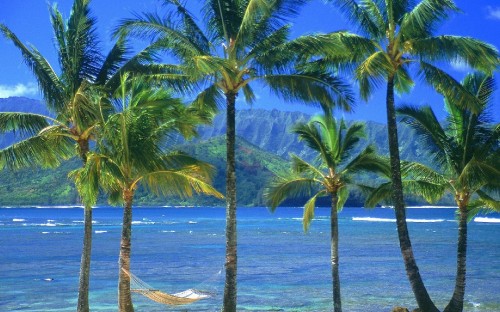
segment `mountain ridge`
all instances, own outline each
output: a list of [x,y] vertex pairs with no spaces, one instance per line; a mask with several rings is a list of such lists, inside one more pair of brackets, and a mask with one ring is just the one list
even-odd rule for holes
[[[315,153],[298,140],[297,136],[291,133],[291,128],[298,122],[307,122],[312,116],[301,112],[292,112],[275,110],[249,109],[236,111],[238,204],[244,206],[256,206],[263,205],[263,192],[268,180],[273,176],[273,172],[282,171],[289,167],[288,162],[289,154],[293,153],[307,160],[313,160]],[[22,194],[12,194],[13,185],[9,185],[10,192],[0,191],[0,205],[43,204],[74,204],[78,202],[78,197],[72,183],[61,182],[70,170],[79,166],[78,159],[73,159],[54,171],[46,169],[27,169],[14,172],[7,170],[0,172],[0,184],[15,183]],[[186,142],[180,136],[175,139],[177,148],[215,166],[217,170],[214,179],[214,185],[221,192],[225,193],[225,112],[223,111],[215,116],[211,125],[199,126],[198,137],[191,141]],[[149,205],[224,205],[223,201],[205,197],[198,197],[188,200],[177,198],[162,199],[138,190],[136,204]],[[400,126],[401,150],[401,159],[425,161],[425,147],[415,140],[405,139],[414,137],[409,127]],[[370,143],[375,144],[381,154],[387,155],[386,126],[376,122],[367,121],[366,126],[367,137],[362,140],[354,154]],[[18,97],[16,98],[0,99],[0,111],[18,110],[15,111],[29,111],[32,105],[35,113],[46,114],[46,110],[40,101]],[[12,134],[0,135],[0,149],[14,142]],[[354,203],[358,205],[363,202],[356,193]],[[103,197],[100,202],[105,202]]]

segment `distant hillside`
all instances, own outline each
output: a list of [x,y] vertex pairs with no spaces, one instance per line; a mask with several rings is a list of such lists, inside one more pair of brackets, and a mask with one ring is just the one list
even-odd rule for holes
[[[302,143],[298,142],[297,137],[291,133],[291,128],[298,122],[306,122],[312,116],[299,112],[293,112],[273,110],[251,109],[237,111],[236,115],[237,135],[260,148],[284,158],[288,158],[291,152],[307,159],[311,159],[314,155]],[[399,129],[401,158],[411,160],[420,159],[424,156],[425,148],[417,140],[409,139],[414,137],[412,130],[403,124]],[[33,112],[43,114],[48,113],[44,105],[39,101],[21,97],[13,97],[5,99],[0,99],[0,111],[12,111]],[[361,145],[360,149],[370,143],[375,144],[381,154],[388,155],[386,126],[369,120],[366,124],[367,136]],[[199,127],[199,136],[194,142],[201,142],[214,137],[225,135],[226,127],[225,112],[221,112],[214,119],[212,125]],[[4,147],[13,143],[13,136],[0,136],[0,147]],[[179,143],[183,144],[183,140],[179,139]]]
[[[43,103],[37,100],[27,98],[23,97],[11,97],[7,98],[0,98],[0,112],[29,112],[47,115],[48,111]],[[12,133],[8,133],[0,136],[0,149],[10,145],[18,139],[21,138],[16,134]]]
[[[315,155],[289,132],[295,123],[307,121],[312,116],[298,112],[269,111],[265,110],[240,110],[236,114],[237,136],[237,172],[238,204],[248,206],[263,205],[262,192],[273,171],[281,171],[288,168],[288,157],[291,152],[307,159],[312,159]],[[6,187],[0,187],[0,205],[55,204],[73,204],[78,202],[78,197],[72,185],[68,183],[67,172],[81,164],[78,160],[73,160],[54,170],[29,169],[13,172],[6,170],[0,173],[0,184]],[[217,169],[213,184],[221,192],[225,193],[225,116],[224,112],[215,117],[212,126],[202,126],[199,130],[199,137],[191,142],[185,142],[180,138],[178,148],[198,158],[214,165]],[[143,205],[224,205],[224,201],[211,198],[199,197],[192,199],[162,199],[138,190],[136,203]],[[401,152],[402,159],[418,160],[422,162],[426,161],[425,148],[418,141],[413,139],[414,135],[408,127],[402,126],[400,130]],[[38,113],[47,114],[45,107],[38,101],[25,98],[0,99],[0,111],[32,111]],[[370,143],[375,144],[381,154],[388,154],[385,125],[373,122],[367,122],[367,138],[363,140],[360,149]],[[12,144],[14,137],[10,135],[0,135],[0,148]],[[355,194],[348,205],[359,205],[363,202],[360,194]],[[287,202],[293,206],[300,202]],[[106,203],[104,197],[100,203]]]
[[[78,204],[78,195],[67,175],[70,170],[78,168],[81,164],[78,158],[64,163],[58,170],[27,169],[15,171],[5,170],[0,173],[0,206],[17,205],[51,205]],[[237,151],[238,204],[242,206],[263,206],[263,188],[272,176],[272,171],[284,171],[288,165],[287,161],[273,154],[262,150],[243,139],[239,139],[237,143]],[[225,193],[225,156],[226,150],[225,137],[215,137],[202,142],[184,144],[179,149],[213,165],[215,169],[215,174],[213,178],[213,184],[220,192]],[[191,199],[171,198],[160,198],[139,189],[136,194],[135,204],[140,205],[192,205],[223,206],[225,201],[201,195]],[[106,204],[106,199],[102,198],[99,204]]]
[[46,107],[41,101],[27,98],[23,97],[11,97],[7,98],[0,98],[0,112],[30,112],[42,114],[48,114]]
[[[315,155],[298,140],[296,135],[292,134],[291,130],[294,125],[299,122],[307,122],[312,116],[299,112],[291,112],[274,110],[270,111],[266,110],[257,109],[255,110],[241,110],[236,112],[236,132],[237,136],[241,137],[262,149],[275,154],[284,158],[288,158],[291,152],[306,159],[312,159]],[[413,130],[403,124],[399,127],[401,159],[425,161],[425,147],[417,140],[412,139],[414,136]],[[358,150],[360,150],[370,143],[374,144],[382,155],[388,155],[387,131],[385,125],[378,122],[366,121],[366,139],[363,139]],[[215,117],[211,126],[204,126],[199,128],[199,136],[198,140],[202,141],[215,136],[225,135],[226,127],[225,111]]]

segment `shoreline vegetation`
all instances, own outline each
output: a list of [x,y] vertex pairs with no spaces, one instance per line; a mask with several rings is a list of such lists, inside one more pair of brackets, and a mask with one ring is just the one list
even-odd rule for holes
[[[37,82],[47,113],[0,111],[0,134],[22,135],[0,150],[0,168],[7,184],[0,194],[0,204],[40,203],[35,209],[83,209],[83,231],[82,240],[76,312],[90,312],[90,284],[94,237],[107,232],[93,229],[102,203],[123,208],[121,221],[116,224],[119,244],[117,275],[117,305],[119,312],[135,312],[131,268],[135,268],[134,255],[145,251],[131,242],[139,235],[131,230],[142,222],[132,218],[154,205],[167,210],[166,202],[181,210],[210,211],[210,205],[224,211],[217,244],[207,245],[224,257],[224,292],[218,303],[223,312],[238,312],[238,287],[241,263],[259,257],[258,253],[248,258],[248,248],[240,248],[246,229],[237,227],[237,213],[251,215],[249,206],[265,208],[276,214],[289,205],[304,207],[287,209],[295,213],[302,209],[302,218],[293,217],[292,222],[301,221],[303,233],[313,231],[312,222],[322,206],[324,227],[320,233],[329,237],[318,250],[330,252],[314,259],[308,249],[299,249],[304,262],[316,261],[328,266],[330,287],[327,304],[335,312],[342,312],[340,263],[344,262],[341,237],[349,229],[340,229],[342,222],[394,222],[397,236],[390,247],[402,262],[411,292],[420,312],[462,312],[467,303],[466,287],[471,279],[469,229],[469,221],[497,223],[497,218],[488,219],[481,214],[500,211],[500,126],[489,113],[497,84],[494,77],[500,63],[498,48],[473,37],[436,34],[437,27],[460,10],[452,0],[329,0],[354,30],[294,35],[291,24],[307,1],[299,0],[204,0],[201,19],[191,11],[187,1],[166,0],[156,13],[141,12],[121,19],[112,31],[112,47],[106,54],[91,7],[91,0],[74,0],[67,20],[56,4],[48,7],[59,67],[52,64],[31,44],[26,45],[8,25],[0,24],[0,34],[18,49]],[[277,155],[238,135],[237,99],[251,104],[258,100],[261,87],[285,102],[312,105],[322,111],[315,116],[287,122],[287,128],[257,129],[257,136],[265,135],[281,154]],[[435,265],[454,269],[445,301],[433,298],[433,284],[424,280],[425,270],[420,270],[409,229],[420,223],[440,223],[456,236],[456,245],[448,245],[447,259],[434,259]],[[381,87],[385,93],[386,126],[378,129],[378,138],[364,121],[349,122],[338,116],[353,112],[358,100],[369,102]],[[446,121],[439,121],[431,105],[401,104],[398,96],[410,93],[417,83],[426,83],[442,96]],[[226,115],[220,133],[205,140],[194,140],[202,128],[212,125],[218,113]],[[349,206],[378,207],[379,216],[355,216],[343,220],[342,209]],[[148,299],[165,304],[182,301],[180,297],[146,289]],[[288,130],[295,143],[303,144],[297,150],[279,145],[275,135]],[[466,64],[469,72],[457,79],[451,71],[456,63]],[[448,216],[439,219],[413,218],[425,213]],[[21,181],[39,180],[38,189]],[[257,247],[259,240],[255,240],[243,246]],[[44,226],[58,226],[49,218]],[[387,232],[377,239],[388,241]],[[191,262],[199,259],[174,257]],[[313,274],[304,266],[302,274]],[[76,206],[62,205],[69,202],[80,203]],[[398,306],[393,311],[409,311]],[[11,222],[23,222],[17,216]],[[62,171],[48,171],[63,166]]]

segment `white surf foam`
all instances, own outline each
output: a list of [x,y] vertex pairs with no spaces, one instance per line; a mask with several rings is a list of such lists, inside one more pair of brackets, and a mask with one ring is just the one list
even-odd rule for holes
[[46,223],[44,224],[40,224],[40,226],[54,227],[57,225],[53,223]]
[[475,219],[474,217],[474,222],[483,223],[500,223],[500,218],[496,218],[482,217],[476,217]]
[[[365,217],[353,217],[352,220],[355,221],[376,222],[396,222],[396,220],[391,218],[385,218]],[[444,219],[416,219],[408,218],[407,221],[409,223],[434,223],[443,222],[446,220]]]
[[144,225],[155,224],[155,222],[149,221],[132,221],[132,224],[135,225]]
[[96,230],[95,233],[98,234],[102,233],[106,233],[109,231],[103,230]]
[[408,220],[407,218],[407,222],[414,223],[436,223],[443,222],[446,220],[444,219],[413,219],[409,218]]
[[33,208],[42,209],[53,208],[62,209],[79,208],[84,208],[84,206],[78,205],[58,205],[54,206],[33,206]]
[[19,218],[15,218],[11,220],[13,221],[11,222],[23,222],[27,220]]

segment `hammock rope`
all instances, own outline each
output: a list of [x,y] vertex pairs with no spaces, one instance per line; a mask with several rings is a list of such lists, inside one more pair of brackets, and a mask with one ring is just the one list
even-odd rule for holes
[[157,289],[155,289],[139,278],[130,272],[122,268],[123,272],[128,275],[130,279],[131,291],[132,292],[140,294],[158,303],[169,305],[181,305],[193,303],[197,301],[202,299],[209,298],[210,294],[206,292],[201,291],[194,289],[190,289],[180,292],[172,294],[164,293]]

